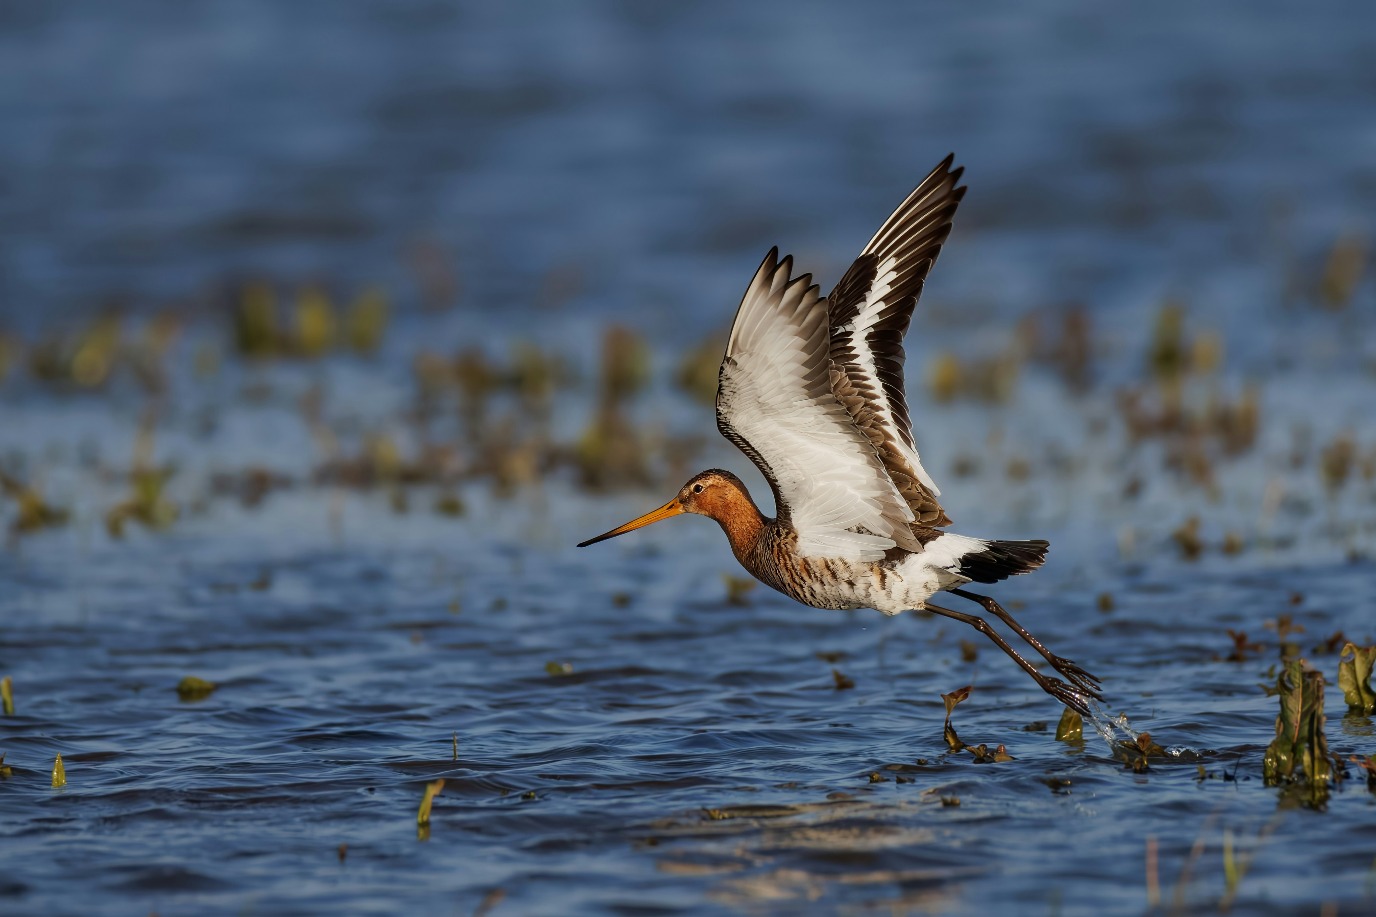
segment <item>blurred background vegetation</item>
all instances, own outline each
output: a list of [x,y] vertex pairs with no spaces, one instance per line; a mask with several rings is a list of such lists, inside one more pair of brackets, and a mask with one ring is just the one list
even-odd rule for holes
[[[133,524],[164,531],[226,496],[253,507],[288,487],[381,488],[394,510],[410,509],[412,486],[429,486],[419,504],[457,517],[468,481],[483,480],[506,495],[551,476],[591,489],[669,487],[717,445],[708,412],[724,330],[759,253],[777,242],[829,284],[888,210],[947,149],[957,150],[972,189],[913,327],[909,378],[920,442],[940,480],[996,475],[1017,484],[1057,469],[1193,552],[1188,507],[1201,496],[1226,507],[1231,479],[1252,513],[1225,519],[1205,536],[1233,549],[1269,536],[1276,515],[1309,514],[1351,485],[1372,494],[1376,441],[1365,424],[1376,372],[1369,245],[1376,182],[1369,101],[1376,77],[1369,39],[1345,27],[1346,5],[1258,10],[1172,4],[1110,18],[1086,9],[925,10],[881,30],[890,7],[589,5],[410,4],[190,4],[173,11],[138,3],[8,6],[0,16],[0,175],[0,467],[12,533],[97,521],[114,537]],[[1340,536],[1349,547],[1370,543],[1370,512]],[[1099,508],[1092,514],[1131,543],[1134,526]],[[1033,521],[1072,511],[1043,503],[1025,508]]]

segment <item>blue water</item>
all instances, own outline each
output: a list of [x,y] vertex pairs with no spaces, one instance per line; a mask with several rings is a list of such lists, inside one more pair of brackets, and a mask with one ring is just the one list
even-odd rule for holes
[[[1048,912],[1362,913],[1376,907],[1376,802],[1354,765],[1321,811],[1260,778],[1275,719],[1276,617],[1291,614],[1303,656],[1327,677],[1328,745],[1338,757],[1376,754],[1371,718],[1345,714],[1329,635],[1376,643],[1376,288],[1365,270],[1336,310],[1316,292],[1335,241],[1376,239],[1376,38],[1361,4],[929,7],[893,3],[654,6],[108,2],[0,7],[0,339],[0,467],[71,513],[65,526],[14,533],[18,502],[0,496],[0,675],[13,678],[16,712],[0,721],[0,914],[441,912],[509,914]],[[1172,752],[1135,774],[1100,741],[1056,742],[1057,705],[991,646],[945,619],[807,610],[759,586],[733,604],[724,575],[742,576],[714,525],[681,519],[581,552],[573,544],[662,503],[697,467],[726,466],[763,485],[673,381],[682,353],[725,325],[762,252],[778,243],[827,285],[911,185],[954,148],[971,188],[909,334],[909,389],[919,446],[962,533],[1053,541],[1045,569],[990,589],[1049,645],[1102,677],[1108,706]],[[254,278],[275,284],[287,315],[301,286],[318,283],[342,303],[370,285],[387,291],[393,315],[379,354],[255,362],[235,354],[227,311]],[[570,459],[595,413],[601,335],[614,322],[646,338],[649,384],[623,411],[644,437],[645,472],[591,491]],[[548,401],[493,394],[475,425],[452,389],[422,399],[415,360],[478,346],[505,367],[524,341],[562,362]],[[1153,409],[1171,397],[1147,361],[1160,306],[1179,301],[1195,366],[1179,390],[1188,421],[1164,435],[1132,436],[1120,392],[1140,388]],[[122,312],[123,357],[100,388],[42,381],[30,365],[44,341],[71,342],[111,307]],[[139,463],[168,467],[175,523],[113,537],[105,522]],[[1015,367],[1006,401],[941,400],[930,374],[945,353],[979,379]],[[1053,358],[1067,307],[1089,315],[1093,356],[1086,387],[1067,385]],[[338,470],[382,435],[426,473],[364,486]],[[983,765],[945,749],[941,694],[975,685],[952,719],[965,742],[1005,745],[1014,760]],[[1215,413],[1255,386],[1256,440],[1230,454]],[[139,380],[140,343],[157,315],[176,321],[160,387]],[[445,778],[424,840],[414,817],[426,782]],[[279,479],[260,501],[245,499],[240,476],[257,468]],[[217,683],[209,698],[183,702],[174,688],[188,674]],[[1172,534],[1197,516],[1203,553],[1190,560]],[[1346,436],[1353,452],[1339,482],[1322,469]],[[1230,629],[1261,645],[1235,663]],[[1224,847],[1246,867],[1229,892]],[[49,785],[60,752],[68,785]]]

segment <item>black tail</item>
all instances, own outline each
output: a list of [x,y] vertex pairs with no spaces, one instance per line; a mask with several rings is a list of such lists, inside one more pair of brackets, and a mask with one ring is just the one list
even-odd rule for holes
[[960,559],[959,573],[975,582],[984,583],[995,583],[1013,575],[1027,573],[1039,567],[1044,561],[1050,543],[1044,540],[1012,541],[997,541],[987,541],[985,550],[966,555]]

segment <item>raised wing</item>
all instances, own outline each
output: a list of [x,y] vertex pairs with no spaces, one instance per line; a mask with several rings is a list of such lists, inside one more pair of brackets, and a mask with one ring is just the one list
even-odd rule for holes
[[951,522],[938,502],[939,490],[921,464],[912,435],[904,388],[904,337],[923,284],[950,231],[954,213],[966,189],[957,185],[964,168],[953,168],[953,153],[931,172],[884,223],[827,299],[831,330],[829,350],[836,394],[875,448],[893,482],[920,524],[943,527]]
[[827,309],[808,273],[790,281],[791,256],[779,261],[777,247],[769,252],[749,285],[738,311],[720,370],[716,407],[719,430],[757,464],[774,491],[777,515],[790,524],[798,535],[798,549],[803,555],[877,561],[895,545],[914,551],[920,547],[909,527],[915,517],[890,480],[876,449],[832,390]]

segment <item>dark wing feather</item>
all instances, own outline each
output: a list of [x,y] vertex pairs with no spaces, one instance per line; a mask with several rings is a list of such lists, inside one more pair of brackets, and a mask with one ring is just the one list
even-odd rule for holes
[[883,224],[828,297],[833,388],[857,424],[874,445],[894,483],[921,524],[943,527],[951,522],[938,502],[939,490],[920,463],[912,433],[904,386],[904,336],[925,280],[950,231],[954,214],[966,188],[957,184],[964,170],[953,167],[953,154],[928,175]]

